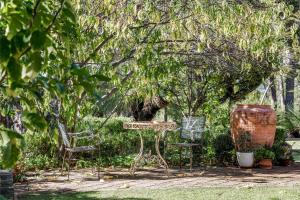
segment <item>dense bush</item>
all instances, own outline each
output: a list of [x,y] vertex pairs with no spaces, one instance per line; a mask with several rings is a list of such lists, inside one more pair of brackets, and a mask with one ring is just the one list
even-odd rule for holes
[[286,159],[290,159],[293,160],[293,158],[291,154],[292,150],[291,151],[291,146],[285,142],[286,139],[288,134],[288,130],[286,128],[279,126],[276,130],[275,139],[274,143],[272,147],[272,151],[273,151],[275,155],[274,162],[276,164],[281,164],[282,160]]

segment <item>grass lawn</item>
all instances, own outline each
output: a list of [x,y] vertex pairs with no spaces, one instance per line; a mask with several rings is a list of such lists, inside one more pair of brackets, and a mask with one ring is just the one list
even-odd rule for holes
[[134,190],[128,189],[112,190],[97,192],[85,192],[63,193],[42,193],[23,197],[18,199],[35,200],[72,200],[76,199],[95,200],[152,200],[156,199],[161,200],[193,200],[197,199],[212,200],[218,199],[223,200],[237,200],[241,199],[246,200],[254,199],[261,200],[267,199],[268,200],[300,200],[300,187],[272,187],[268,188],[264,187],[244,188],[238,188],[232,187],[230,188],[186,188],[178,189],[180,188],[166,189],[142,189]]

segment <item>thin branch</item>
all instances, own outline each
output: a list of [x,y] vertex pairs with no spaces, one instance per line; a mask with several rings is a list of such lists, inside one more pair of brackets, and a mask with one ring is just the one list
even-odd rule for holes
[[82,67],[86,65],[91,58],[93,54],[99,51],[109,40],[113,38],[114,34],[112,34],[110,35],[99,44],[93,51],[94,52],[90,54],[80,65],[80,67]]
[[2,77],[0,81],[0,86],[2,83],[5,79],[7,75],[7,71],[5,71],[3,76]]
[[62,10],[65,2],[65,0],[62,0],[61,2],[61,6],[60,7],[55,14],[51,22],[48,27],[47,26],[46,32],[50,31],[50,30],[56,21],[59,14]]
[[30,27],[32,27],[32,25],[37,14],[37,12],[39,5],[40,4],[42,0],[37,0],[37,1],[34,7],[32,14],[32,18],[31,22]]
[[[108,99],[110,97],[116,92],[120,89],[116,87],[112,88],[111,90],[101,97],[101,100],[104,101]],[[133,75],[133,71],[129,71],[126,75],[121,81],[121,84],[123,84]]]
[[[118,61],[117,61],[113,63],[112,64],[113,67],[115,67],[125,62],[129,59],[132,58],[133,54],[135,53],[137,48],[135,47],[128,53],[130,54],[128,54]],[[149,37],[150,35],[156,27],[156,26],[157,25],[153,26],[147,34],[140,43],[141,44],[145,43]]]
[[[128,27],[131,29],[136,29],[143,28],[153,25],[157,26],[158,25],[162,25],[167,24],[171,22],[171,19],[166,19],[168,20],[163,21],[156,23],[158,22],[150,22],[143,24],[139,26],[134,26]],[[180,21],[188,18],[193,16],[195,14],[190,14],[192,15],[185,16],[174,21]]]

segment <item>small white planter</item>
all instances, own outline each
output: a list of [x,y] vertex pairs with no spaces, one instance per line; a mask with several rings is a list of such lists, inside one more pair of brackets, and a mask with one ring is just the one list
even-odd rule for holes
[[238,152],[236,153],[237,155],[237,159],[240,166],[241,167],[249,168],[253,166],[254,162],[254,153],[252,152],[246,152],[248,153],[242,152]]

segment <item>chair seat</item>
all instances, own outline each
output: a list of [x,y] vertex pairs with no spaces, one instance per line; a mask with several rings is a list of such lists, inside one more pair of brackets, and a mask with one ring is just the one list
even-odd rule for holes
[[82,152],[93,151],[97,150],[97,148],[93,146],[79,146],[81,147],[67,148],[66,149],[67,151],[72,152]]
[[187,147],[200,146],[200,144],[194,143],[176,143],[171,145],[182,147]]

